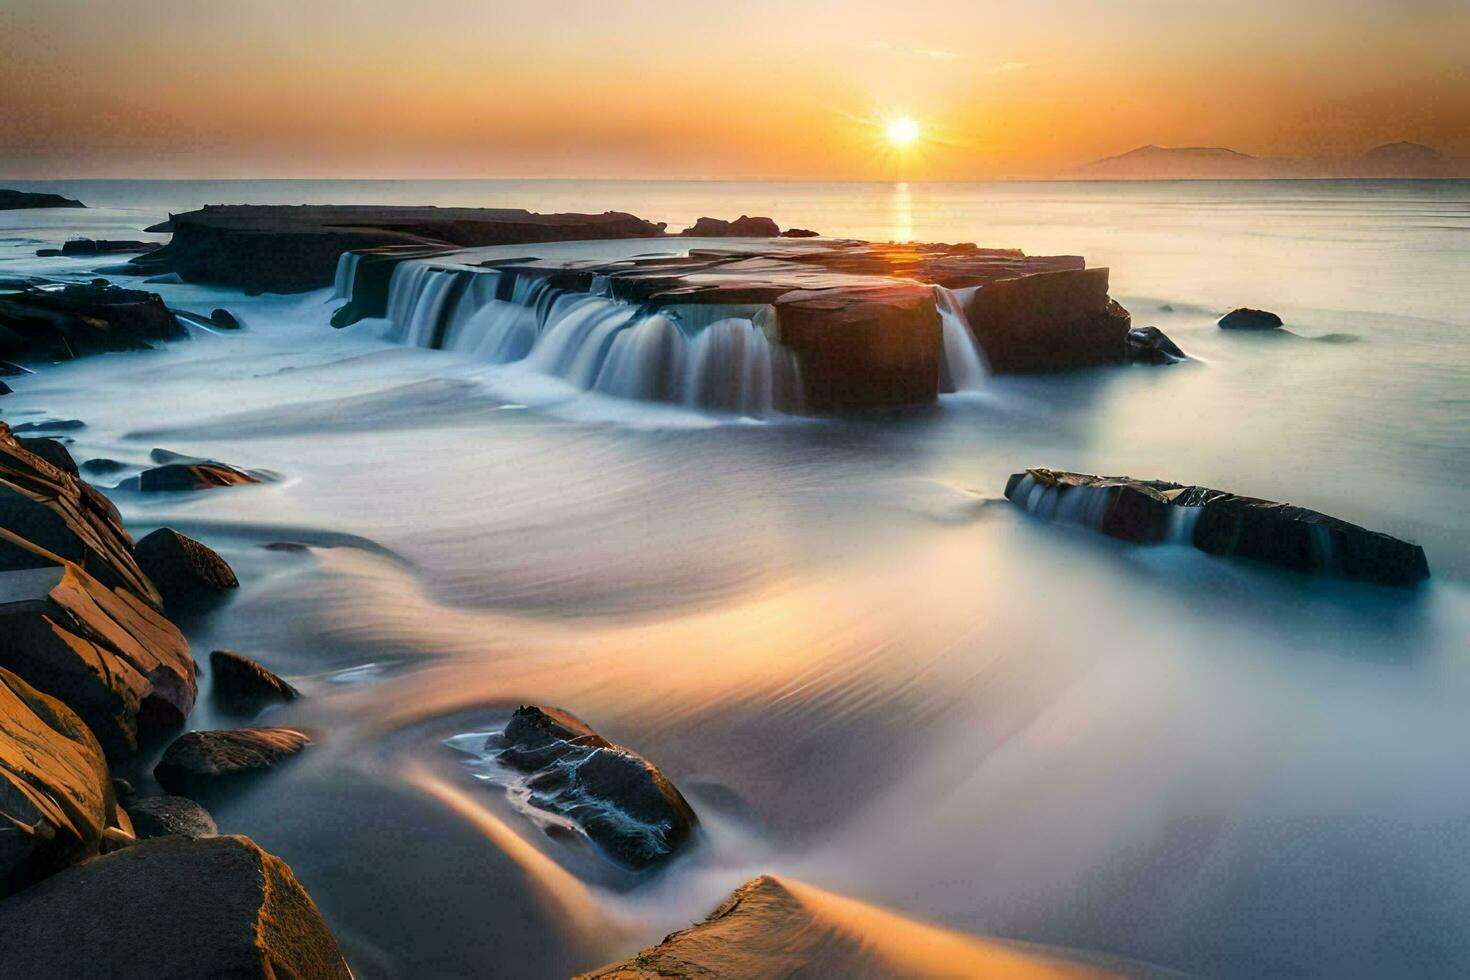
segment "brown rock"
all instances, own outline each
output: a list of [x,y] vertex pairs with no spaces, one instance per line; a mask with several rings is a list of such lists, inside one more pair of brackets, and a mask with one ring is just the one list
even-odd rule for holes
[[700,217],[694,225],[684,230],[681,235],[691,237],[776,237],[781,234],[779,227],[774,220],[767,217],[753,217],[741,215],[737,220],[729,221],[707,217]]
[[112,789],[101,746],[79,717],[63,703],[36,690],[8,670],[0,669],[0,896],[97,852],[105,829],[116,820]]
[[78,466],[63,443],[53,438],[38,437],[36,438],[17,438],[17,441],[23,449],[43,459],[58,469],[74,477],[79,475]]
[[140,474],[140,491],[145,492],[158,492],[202,490],[260,482],[256,477],[222,463],[208,462],[172,463],[145,470]]
[[260,774],[312,744],[311,739],[303,732],[288,728],[256,727],[239,729],[188,732],[176,739],[164,753],[153,772],[159,783],[171,791],[191,795]]
[[1107,268],[1046,272],[984,284],[966,306],[967,319],[993,372],[1004,373],[1063,369],[1122,362],[1127,356],[1130,314],[1108,296]]
[[253,713],[270,704],[293,701],[301,695],[297,690],[271,671],[250,659],[228,650],[214,650],[210,656],[212,690],[213,698],[228,710]]
[[207,546],[170,528],[159,528],[137,542],[134,553],[140,567],[156,587],[170,613],[176,614],[202,608],[238,586],[238,580],[227,562]]
[[180,980],[205,977],[238,980],[352,980],[337,943],[313,901],[286,864],[244,837],[230,836],[195,840],[171,836],[143,842],[70,869],[0,903],[0,976],[38,980],[106,976],[120,980]]

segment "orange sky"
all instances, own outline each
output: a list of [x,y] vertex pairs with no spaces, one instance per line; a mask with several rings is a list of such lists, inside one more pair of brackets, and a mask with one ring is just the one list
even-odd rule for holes
[[[248,3],[195,0],[0,0],[0,177],[511,177],[934,179],[1039,176],[1142,144],[1220,145],[1264,155],[1337,155],[1400,138],[1427,142],[1450,154],[1470,156],[1470,5],[1460,0],[895,0],[880,3],[753,0],[538,0],[258,0]],[[882,122],[896,114],[912,115],[925,129],[920,145],[901,161],[881,143]]]

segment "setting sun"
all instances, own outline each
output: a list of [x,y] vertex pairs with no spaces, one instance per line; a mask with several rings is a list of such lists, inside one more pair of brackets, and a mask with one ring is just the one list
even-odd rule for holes
[[907,147],[913,145],[920,136],[920,125],[910,117],[898,117],[888,122],[886,128],[886,137],[889,143],[897,147]]

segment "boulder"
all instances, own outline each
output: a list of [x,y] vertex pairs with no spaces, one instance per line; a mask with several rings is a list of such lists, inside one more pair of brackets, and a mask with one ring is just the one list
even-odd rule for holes
[[166,836],[193,838],[211,837],[218,834],[218,828],[210,813],[199,803],[185,797],[166,795],[132,800],[126,804],[126,811],[132,823],[136,838],[140,840]]
[[114,474],[127,468],[127,464],[111,458],[94,458],[85,461],[81,464],[81,468],[91,474],[102,475]]
[[1109,271],[1105,268],[1060,270],[995,281],[981,286],[964,306],[968,322],[994,373],[1045,371],[1124,362],[1128,354],[1129,312],[1108,297]]
[[499,749],[498,762],[526,775],[533,806],[572,819],[601,850],[622,865],[636,870],[651,867],[669,859],[691,836],[699,818],[672,783],[645,758],[600,736],[581,720],[559,709],[524,705],[515,712],[502,735],[492,736],[486,750]]
[[1129,330],[1127,338],[1128,359],[1136,363],[1157,364],[1170,364],[1186,359],[1187,355],[1157,327],[1148,326]]
[[737,220],[729,221],[707,217],[700,217],[694,225],[684,230],[681,235],[691,237],[777,237],[782,233],[775,221],[767,217],[754,217],[741,215]]
[[300,752],[313,743],[306,734],[295,729],[275,727],[256,727],[239,729],[188,732],[176,739],[165,751],[153,774],[159,783],[172,792],[193,795],[247,782]]
[[1105,477],[1036,468],[1012,475],[1007,485],[1006,498],[1039,517],[1087,526],[1110,536],[1139,543],[1171,542],[1190,545],[1209,554],[1234,556],[1272,564],[1300,572],[1405,587],[1416,585],[1431,574],[1421,546],[1301,507],[1238,495],[1206,487],[1120,477]]
[[0,356],[64,360],[91,353],[149,349],[155,343],[188,336],[157,294],[112,286],[102,279],[89,284],[69,284],[58,290],[31,287],[18,292],[0,294]]
[[210,322],[218,329],[237,330],[241,328],[241,324],[238,318],[228,310],[223,308],[217,308],[212,311]]
[[84,204],[79,201],[67,198],[57,194],[26,192],[9,189],[0,189],[0,210],[36,209],[41,208],[85,208]]
[[43,459],[60,470],[74,477],[79,475],[78,466],[63,443],[55,439],[42,437],[18,438],[17,441],[23,449]]
[[38,691],[9,670],[0,669],[0,895],[4,895],[74,862],[97,854],[105,829],[115,821],[114,796],[101,746],[79,717],[63,703]]
[[0,903],[0,975],[31,980],[64,980],[105,975],[116,980],[156,980],[210,977],[232,980],[352,980],[339,946],[311,898],[285,863],[244,837],[226,836],[195,840],[171,836],[146,841],[70,869]]
[[34,452],[0,423],[0,527],[37,547],[26,547],[0,535],[0,571],[51,567],[54,556],[77,564],[90,575],[109,588],[124,588],[152,605],[161,606],[162,598],[134,560],[131,541],[113,504],[88,484]]
[[230,650],[216,650],[211,652],[210,661],[213,699],[227,710],[245,713],[254,713],[271,704],[289,702],[301,696],[294,687],[263,666]]
[[662,942],[626,960],[580,975],[576,980],[663,980],[667,978],[735,978],[755,980],[798,977],[893,978],[1069,978],[1100,978],[1113,975],[1083,962],[1066,961],[1053,951],[1045,953],[927,925],[894,912],[840,896],[796,881],[763,875],[740,886],[705,921],[667,936]]
[[38,250],[36,254],[42,256],[88,257],[101,255],[151,252],[161,247],[161,243],[130,240],[95,240],[83,238],[69,240],[59,249],[50,248]]
[[156,587],[168,611],[173,614],[191,611],[207,606],[238,586],[238,580],[228,563],[209,547],[170,528],[159,528],[138,541],[133,550],[140,567]]
[[124,758],[136,750],[139,734],[182,725],[196,697],[196,669],[185,638],[157,609],[126,588],[110,589],[75,564],[40,551],[2,528],[0,536],[18,547],[33,548],[49,560],[49,565],[0,572],[0,667],[13,671],[39,690],[68,704],[97,736],[109,758]]
[[260,482],[256,477],[225,464],[214,462],[198,462],[194,463],[172,463],[144,470],[140,475],[139,489],[143,492],[165,492],[202,490]]
[[1223,329],[1250,330],[1266,330],[1280,328],[1284,323],[1276,313],[1248,308],[1238,308],[1220,318],[1217,325]]

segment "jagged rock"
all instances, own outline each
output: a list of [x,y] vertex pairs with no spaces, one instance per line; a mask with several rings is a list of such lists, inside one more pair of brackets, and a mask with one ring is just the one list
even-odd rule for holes
[[211,837],[218,834],[218,828],[212,816],[201,804],[185,797],[166,795],[127,801],[125,806],[138,840],[167,836],[198,838]]
[[516,711],[501,736],[493,736],[487,750],[502,745],[497,758],[500,763],[527,775],[533,805],[573,820],[604,852],[623,865],[639,870],[666,861],[690,838],[699,818],[672,783],[649,760],[600,736],[581,720],[559,709],[524,705]]
[[238,586],[238,580],[227,562],[207,546],[170,528],[159,528],[135,543],[134,554],[140,567],[157,588],[168,611],[174,614],[190,611],[207,605]]
[[1129,330],[1127,340],[1129,360],[1140,363],[1155,364],[1170,364],[1186,359],[1187,355],[1157,327],[1148,326]]
[[700,217],[693,226],[684,230],[681,235],[691,237],[778,237],[781,231],[775,221],[767,217],[754,217],[741,215],[737,220],[729,221],[707,217]]
[[892,912],[790,880],[763,875],[740,886],[705,921],[666,936],[663,942],[628,959],[581,975],[574,980],[667,980],[671,978],[740,978],[744,980],[772,980],[796,977],[895,978],[940,980],[947,977],[1100,980],[1112,974],[1086,964],[924,924]]
[[[95,733],[110,758],[123,758],[135,751],[139,733],[182,725],[196,697],[196,668],[185,639],[161,613],[126,588],[109,589],[73,563],[49,556],[50,565],[0,572],[0,666],[12,671],[40,690],[69,704]],[[14,544],[46,554],[5,529],[0,534]]]
[[1206,553],[1247,558],[1303,572],[1399,586],[1414,586],[1430,574],[1422,547],[1302,507],[1236,495],[1211,488],[1121,477],[1103,477],[1037,468],[1013,475],[1006,486],[1006,498],[1042,518],[1081,524],[1116,538],[1141,543],[1175,542],[1189,544]]
[[234,286],[256,291],[295,292],[332,285],[342,252],[396,245],[465,247],[559,241],[659,237],[665,228],[620,211],[600,214],[538,214],[518,209],[356,206],[269,206],[211,205],[199,210],[171,216],[169,221],[148,231],[172,231],[173,239],[166,247],[132,261],[149,271],[174,271],[186,281]]
[[114,798],[101,745],[78,716],[62,702],[38,691],[9,670],[0,669],[0,896],[70,864],[97,853],[106,827],[115,822]]
[[1101,268],[1045,272],[983,284],[966,305],[967,318],[993,372],[1001,373],[1044,371],[1123,362],[1128,354],[1129,312],[1108,297],[1109,270]]
[[153,343],[188,336],[157,294],[111,286],[104,279],[88,284],[69,284],[58,290],[36,288],[0,295],[0,355],[63,360],[91,353],[149,349]]
[[139,489],[143,492],[187,491],[202,490],[260,482],[255,476],[222,463],[210,462],[172,463],[144,470],[140,475]]
[[233,784],[261,774],[312,744],[310,737],[295,729],[275,727],[255,727],[238,729],[188,732],[176,739],[165,751],[153,774],[159,783],[172,792],[194,795],[220,788],[221,784]]
[[170,835],[147,841],[70,869],[0,903],[0,975],[31,980],[67,980],[105,975],[123,980],[154,980],[210,977],[237,980],[352,980],[336,941],[311,898],[285,863],[244,837],[226,836],[194,840]]
[[51,567],[54,556],[79,564],[88,574],[110,588],[125,588],[156,607],[163,601],[133,557],[131,541],[112,502],[89,485],[28,449],[0,422],[0,527],[39,547],[23,547],[0,535],[0,571]]
[[71,476],[78,476],[79,472],[77,464],[63,443],[55,439],[40,437],[35,438],[18,438],[17,441],[23,449],[41,458]]
[[296,700],[300,695],[296,689],[271,671],[252,660],[229,650],[214,650],[210,656],[210,660],[213,698],[228,710],[253,713],[270,704]]
[[1220,318],[1217,325],[1223,329],[1252,330],[1264,330],[1280,328],[1284,323],[1276,313],[1248,308],[1238,308]]
[[8,189],[0,189],[0,210],[36,209],[41,208],[85,208],[84,204],[77,200],[69,199],[57,194],[26,192]]

